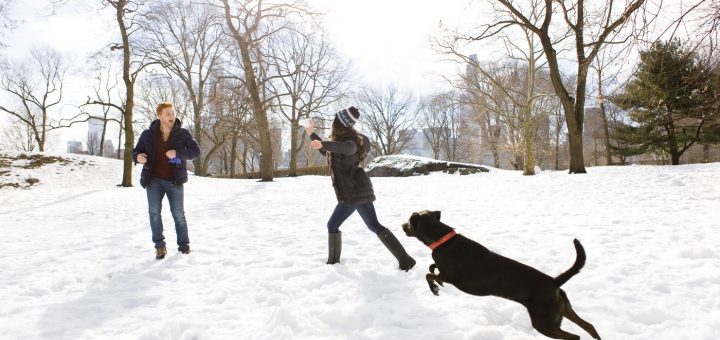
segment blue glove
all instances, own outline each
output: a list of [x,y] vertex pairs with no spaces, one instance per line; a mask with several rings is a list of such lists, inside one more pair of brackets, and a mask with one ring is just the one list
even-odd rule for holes
[[177,165],[181,164],[181,159],[177,158],[179,157],[175,157],[171,159],[170,158],[169,163],[172,164]]

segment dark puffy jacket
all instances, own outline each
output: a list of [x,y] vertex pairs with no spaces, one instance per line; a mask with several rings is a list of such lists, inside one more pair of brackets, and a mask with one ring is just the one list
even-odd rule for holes
[[[188,181],[188,176],[186,164],[188,160],[196,159],[200,154],[200,150],[198,144],[187,129],[181,128],[181,122],[177,118],[170,133],[169,141],[172,149],[176,151],[176,157],[181,158],[181,163],[173,166],[174,181],[176,185],[182,185]],[[155,120],[151,124],[149,129],[143,131],[132,153],[133,160],[136,164],[138,154],[143,153],[147,154],[147,161],[143,166],[141,174],[140,184],[144,189],[149,183],[152,171],[152,167],[156,156],[156,151],[155,144],[157,135],[160,133],[160,120]]]
[[[332,181],[338,201],[351,205],[373,202],[375,199],[374,191],[369,177],[360,165],[360,155],[358,151],[358,146],[354,138],[338,141],[323,141],[317,134],[313,133],[310,137],[314,140],[321,140],[323,147],[319,150],[321,154],[328,157],[331,168]],[[364,146],[370,146],[369,140],[365,135],[360,135],[363,141]],[[330,151],[330,155],[326,154]]]

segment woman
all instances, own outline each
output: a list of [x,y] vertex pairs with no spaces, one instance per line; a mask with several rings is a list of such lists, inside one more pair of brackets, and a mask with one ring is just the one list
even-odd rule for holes
[[331,178],[338,202],[327,224],[328,232],[328,257],[327,264],[334,264],[339,262],[341,251],[341,233],[339,229],[342,224],[353,212],[357,211],[369,229],[374,232],[385,246],[398,260],[400,269],[407,271],[415,265],[416,261],[406,253],[403,247],[391,231],[380,224],[377,218],[373,203],[375,197],[371,181],[360,164],[366,156],[366,146],[370,145],[367,137],[358,133],[353,127],[360,115],[358,110],[352,106],[338,112],[333,122],[330,141],[323,141],[315,132],[311,121],[305,129],[312,140],[310,147],[320,151],[321,155],[326,156],[331,169]]
[[187,129],[181,128],[181,121],[177,119],[172,103],[164,102],[158,105],[156,109],[158,119],[151,123],[149,129],[143,131],[136,146],[133,150],[133,158],[135,162],[143,164],[140,182],[141,186],[146,189],[149,215],[153,241],[155,245],[157,260],[163,259],[167,252],[163,234],[163,225],[161,216],[162,198],[167,195],[172,216],[174,220],[177,237],[178,250],[185,255],[190,253],[188,230],[184,212],[184,195],[183,184],[187,182],[188,176],[186,162],[198,157],[200,153],[198,144]]

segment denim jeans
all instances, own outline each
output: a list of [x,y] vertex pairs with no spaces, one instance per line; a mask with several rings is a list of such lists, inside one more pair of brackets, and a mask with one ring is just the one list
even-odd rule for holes
[[189,244],[188,230],[184,212],[184,191],[182,185],[175,185],[174,181],[153,177],[152,176],[146,189],[148,204],[149,217],[152,234],[152,239],[156,248],[165,246],[163,231],[163,225],[161,215],[162,201],[164,196],[167,195],[172,216],[174,220],[179,250],[187,249]]
[[342,202],[338,202],[327,224],[328,232],[333,233],[339,232],[339,229],[342,224],[353,212],[358,211],[358,212],[366,225],[373,233],[378,234],[385,230],[386,228],[380,224],[377,218],[373,203],[372,202],[363,204],[349,205]]

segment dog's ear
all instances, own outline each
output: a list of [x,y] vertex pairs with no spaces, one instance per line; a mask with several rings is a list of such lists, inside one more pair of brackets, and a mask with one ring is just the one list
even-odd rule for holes
[[439,211],[432,211],[431,213],[433,217],[435,217],[437,221],[440,221],[441,216],[441,212]]
[[416,212],[413,212],[410,217],[408,221],[409,225],[412,227],[416,226],[415,225],[416,218],[420,215]]

